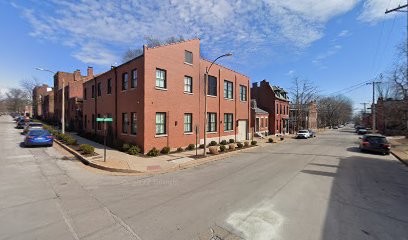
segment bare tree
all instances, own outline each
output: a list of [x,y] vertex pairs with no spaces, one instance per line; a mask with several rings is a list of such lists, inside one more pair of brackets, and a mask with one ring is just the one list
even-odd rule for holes
[[329,96],[320,98],[317,102],[318,116],[318,123],[320,127],[332,126],[336,126],[340,124],[344,124],[352,119],[352,101],[348,98],[339,94],[338,96]]
[[292,86],[290,89],[290,93],[294,110],[295,108],[293,119],[294,123],[293,130],[296,131],[300,129],[305,127],[304,120],[306,116],[306,112],[308,111],[308,104],[313,101],[317,99],[317,89],[310,81],[306,80],[299,79],[299,77],[294,77],[292,82]]
[[9,110],[15,112],[19,112],[23,111],[25,106],[31,103],[29,98],[30,98],[27,93],[27,92],[21,89],[17,88],[11,88],[6,94],[6,101],[8,109]]
[[122,58],[122,61],[125,62],[129,61],[137,57],[142,55],[143,53],[143,49],[139,48],[135,49],[128,49],[124,54]]
[[22,92],[23,90],[25,94],[27,98],[27,100],[29,100],[31,102],[33,98],[33,92],[34,88],[41,85],[40,81],[35,77],[30,78],[32,79],[23,79],[20,81],[20,85]]

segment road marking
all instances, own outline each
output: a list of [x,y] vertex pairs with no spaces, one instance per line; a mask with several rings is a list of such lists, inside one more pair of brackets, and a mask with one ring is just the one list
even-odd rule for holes
[[246,211],[234,212],[228,217],[226,221],[230,225],[236,230],[243,234],[245,239],[260,240],[274,240],[281,239],[279,232],[280,229],[283,224],[284,220],[283,216],[276,212],[272,203],[268,202],[264,202],[253,208]]
[[6,159],[13,159],[26,158],[30,158],[34,156],[30,154],[31,155],[24,155],[10,156],[6,157]]
[[103,207],[104,210],[110,215],[126,230],[136,239],[138,240],[142,240],[142,239],[139,235],[135,233],[131,227],[127,224],[118,216],[112,212],[106,207]]

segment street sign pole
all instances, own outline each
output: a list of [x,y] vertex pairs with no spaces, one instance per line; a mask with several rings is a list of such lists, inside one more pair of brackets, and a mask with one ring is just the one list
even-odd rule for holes
[[107,146],[106,145],[107,129],[107,122],[111,122],[114,120],[111,118],[103,117],[105,118],[97,118],[96,121],[99,122],[103,122],[104,126],[104,162],[106,162],[106,150]]
[[106,162],[106,138],[107,132],[106,130],[107,126],[106,128],[107,123],[106,121],[102,122],[104,123],[104,162]]

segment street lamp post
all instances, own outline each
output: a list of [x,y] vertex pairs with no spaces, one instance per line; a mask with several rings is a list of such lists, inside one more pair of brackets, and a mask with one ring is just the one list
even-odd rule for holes
[[[64,134],[65,132],[65,92],[64,79],[62,76],[62,105],[61,122],[62,126],[61,129],[61,133]],[[56,73],[57,72],[51,71],[52,70],[37,67],[36,70],[49,72],[55,75]]]
[[211,68],[214,63],[219,59],[223,57],[232,56],[232,53],[228,53],[218,57],[212,62],[208,68],[206,68],[205,80],[204,87],[204,105],[205,103],[204,110],[204,116],[205,120],[204,131],[204,151],[203,156],[207,156],[206,155],[207,129],[208,120],[207,111],[207,93],[208,75]]

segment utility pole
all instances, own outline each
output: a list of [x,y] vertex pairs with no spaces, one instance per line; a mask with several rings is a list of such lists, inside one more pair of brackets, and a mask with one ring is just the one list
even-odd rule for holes
[[367,85],[371,85],[371,84],[373,85],[373,89],[371,90],[373,90],[372,103],[371,111],[372,119],[372,129],[374,134],[376,131],[376,120],[375,103],[375,85],[380,83],[382,83],[378,81],[374,81],[370,83],[367,83]]
[[359,103],[362,104],[364,106],[364,110],[363,113],[366,114],[366,108],[367,110],[366,105],[369,104],[365,102],[363,103]]

